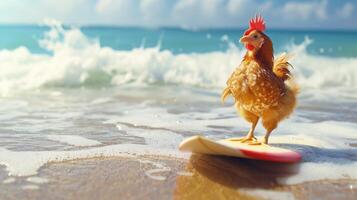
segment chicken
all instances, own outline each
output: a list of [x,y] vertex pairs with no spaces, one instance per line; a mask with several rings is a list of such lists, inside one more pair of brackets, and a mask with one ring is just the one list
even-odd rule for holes
[[[247,50],[242,62],[238,68],[234,71],[227,81],[227,85],[222,94],[222,103],[230,95],[234,97],[235,101],[235,106],[240,115],[245,119],[252,124],[250,130],[246,136],[238,139],[242,142],[247,142],[250,144],[267,144],[271,132],[277,127],[278,123],[289,116],[295,108],[297,102],[296,98],[298,91],[298,86],[293,82],[291,74],[289,70],[290,64],[288,61],[291,57],[284,53],[274,61],[272,40],[264,33],[265,27],[265,23],[262,17],[257,16],[250,21],[250,27],[239,40],[244,44]],[[263,126],[267,131],[260,143],[254,136],[254,130],[260,118],[261,118]]]

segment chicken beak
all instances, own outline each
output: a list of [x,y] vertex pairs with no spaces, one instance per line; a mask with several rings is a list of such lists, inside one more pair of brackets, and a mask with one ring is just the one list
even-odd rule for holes
[[242,43],[247,43],[251,42],[251,38],[248,36],[244,36],[240,38],[239,42]]

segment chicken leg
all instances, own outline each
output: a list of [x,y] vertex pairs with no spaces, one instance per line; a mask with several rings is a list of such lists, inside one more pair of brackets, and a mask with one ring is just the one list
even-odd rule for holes
[[268,130],[263,138],[261,143],[264,144],[268,144],[268,140],[270,135],[272,131],[271,129],[269,132]]
[[252,122],[252,125],[248,133],[245,137],[234,139],[231,140],[234,141],[239,141],[243,143],[246,143],[254,145],[255,144],[260,144],[254,136],[254,132],[257,124],[259,120],[259,118],[255,118],[257,119]]

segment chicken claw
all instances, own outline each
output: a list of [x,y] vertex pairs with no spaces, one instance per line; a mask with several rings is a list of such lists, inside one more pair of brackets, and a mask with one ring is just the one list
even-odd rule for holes
[[250,137],[248,136],[244,136],[246,137],[236,138],[228,139],[231,141],[240,141],[242,143],[248,143],[257,141],[257,138],[253,137],[255,136]]
[[256,137],[253,136],[253,137],[244,136],[246,137],[236,138],[232,138],[228,140],[233,141],[238,141],[242,143],[245,143],[249,145],[264,145],[266,144],[263,138],[263,141],[259,141]]

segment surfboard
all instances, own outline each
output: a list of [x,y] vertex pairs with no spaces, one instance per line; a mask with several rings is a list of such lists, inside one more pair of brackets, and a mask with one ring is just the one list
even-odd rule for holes
[[255,145],[251,145],[238,141],[233,138],[216,141],[210,139],[206,137],[200,136],[194,136],[184,140],[180,143],[179,148],[181,151],[185,151],[195,153],[214,155],[227,156],[244,158],[276,162],[289,163],[297,162],[301,160],[301,155],[297,152],[287,149],[272,146],[263,144]]

